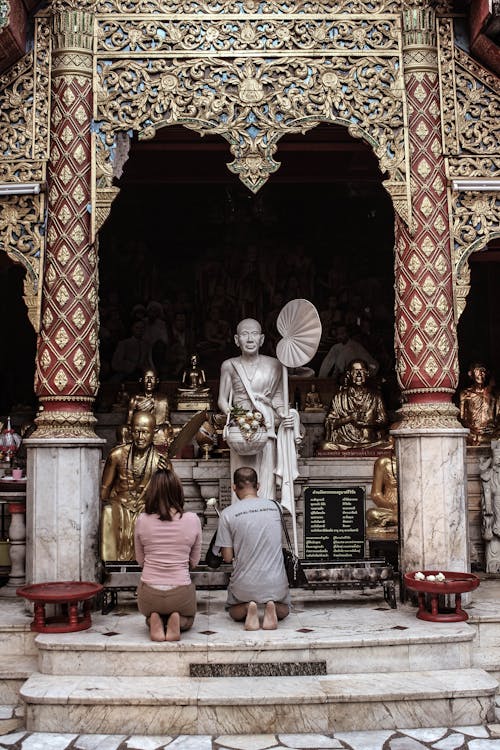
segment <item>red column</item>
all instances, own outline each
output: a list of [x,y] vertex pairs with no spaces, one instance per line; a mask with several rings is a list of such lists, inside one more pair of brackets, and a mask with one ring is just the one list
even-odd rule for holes
[[84,10],[62,9],[53,16],[53,37],[50,159],[48,169],[48,206],[47,239],[43,286],[41,330],[38,341],[35,386],[43,411],[37,418],[37,436],[94,437],[92,408],[98,386],[98,271],[96,250],[91,241],[92,165],[91,151],[93,14]]
[[408,111],[408,134],[411,164],[411,187],[413,214],[412,226],[408,227],[400,218],[396,218],[396,349],[398,377],[407,406],[402,411],[408,416],[442,405],[440,423],[457,426],[454,408],[450,403],[458,383],[457,337],[454,316],[452,263],[449,209],[444,157],[442,151],[435,23],[434,11],[413,8],[403,11],[404,71]]

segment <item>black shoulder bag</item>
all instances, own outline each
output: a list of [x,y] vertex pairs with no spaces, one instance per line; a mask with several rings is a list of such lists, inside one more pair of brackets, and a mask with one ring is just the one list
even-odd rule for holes
[[217,529],[212,537],[206,552],[205,559],[205,564],[209,567],[213,569],[217,569],[222,563],[223,559],[221,555],[216,555],[213,551],[214,546],[217,534]]
[[290,588],[296,588],[307,587],[308,581],[300,560],[298,556],[294,552],[284,518],[282,509],[280,505],[277,501],[273,500],[279,510],[281,522],[287,546],[283,546],[282,549],[284,564]]

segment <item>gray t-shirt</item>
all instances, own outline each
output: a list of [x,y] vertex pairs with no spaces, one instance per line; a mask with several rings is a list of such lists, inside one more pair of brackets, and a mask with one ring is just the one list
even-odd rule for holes
[[289,602],[289,588],[282,555],[282,530],[280,512],[272,500],[257,498],[247,498],[232,504],[221,513],[216,540],[214,548],[232,547],[234,551],[233,568],[228,588],[228,604],[253,601],[263,603],[268,601]]

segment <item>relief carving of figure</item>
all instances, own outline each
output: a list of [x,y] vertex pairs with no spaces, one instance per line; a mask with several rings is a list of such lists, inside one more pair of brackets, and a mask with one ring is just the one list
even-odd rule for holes
[[481,483],[482,536],[485,543],[486,573],[500,573],[500,441],[491,441],[491,455],[479,458],[479,464]]

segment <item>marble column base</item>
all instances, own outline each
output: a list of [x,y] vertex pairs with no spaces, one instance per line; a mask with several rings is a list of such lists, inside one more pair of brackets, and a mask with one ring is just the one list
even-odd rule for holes
[[99,523],[99,496],[101,448],[105,441],[98,438],[33,438],[24,441],[27,448],[27,499],[26,520],[27,536],[26,581],[30,583],[71,580],[97,581],[99,553],[98,537]]
[[396,439],[396,452],[398,469],[400,522],[400,569],[402,573],[419,570],[470,571],[468,529],[466,453],[465,437],[469,431],[459,428],[400,428],[390,432]]

